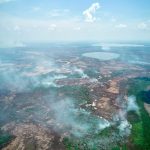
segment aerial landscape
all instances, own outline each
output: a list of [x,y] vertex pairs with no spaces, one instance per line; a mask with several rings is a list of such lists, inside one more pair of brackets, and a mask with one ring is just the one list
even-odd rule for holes
[[[150,150],[150,40],[150,19],[148,6],[149,0],[139,1],[118,2],[120,0],[113,0],[117,6],[111,6],[112,2],[83,0],[80,6],[71,1],[66,4],[65,0],[60,0],[56,2],[45,0],[42,2],[33,0],[29,2],[22,0],[0,0],[0,14],[1,18],[0,27],[0,126],[0,149],[5,150]],[[118,11],[123,14],[117,17],[110,15],[111,11],[115,14]],[[119,19],[124,19],[127,23],[118,23]],[[72,12],[77,13],[74,17],[67,15]],[[103,8],[108,6],[110,12],[104,11]],[[102,17],[111,18],[110,23]],[[47,9],[52,11],[48,11],[49,19],[45,13]],[[130,13],[135,10],[138,15]],[[27,12],[28,8],[32,10]],[[104,19],[103,25],[98,25],[101,24]],[[81,13],[82,17],[78,17]],[[140,19],[136,18],[140,15]],[[144,22],[140,22],[143,18]],[[136,24],[135,29],[132,28]],[[48,3],[50,8],[47,8]],[[133,16],[134,19],[130,20]],[[115,9],[119,7],[123,8]]]

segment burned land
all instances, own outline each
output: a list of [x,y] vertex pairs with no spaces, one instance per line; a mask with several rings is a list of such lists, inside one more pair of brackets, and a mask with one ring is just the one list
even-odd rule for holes
[[[3,150],[59,150],[71,149],[88,150],[102,149],[106,150],[117,149],[149,149],[150,137],[146,132],[149,127],[150,101],[149,102],[150,92],[150,63],[149,59],[150,55],[149,49],[150,45],[121,47],[113,47],[106,50],[99,46],[93,46],[90,44],[73,43],[71,44],[59,44],[50,45],[40,48],[35,46],[31,46],[23,48],[9,48],[4,51],[0,50],[0,139],[0,148]],[[147,122],[144,121],[146,117]]]

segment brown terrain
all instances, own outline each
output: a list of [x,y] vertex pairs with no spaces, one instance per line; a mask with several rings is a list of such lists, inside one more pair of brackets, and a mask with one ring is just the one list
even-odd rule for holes
[[[90,67],[96,68],[99,72],[99,78],[95,79],[88,78],[81,78],[59,79],[55,80],[55,84],[61,86],[65,85],[68,86],[72,86],[81,85],[85,86],[89,89],[91,98],[89,103],[84,104],[80,107],[87,109],[89,107],[93,114],[94,114],[104,118],[111,121],[113,117],[121,108],[120,102],[117,101],[117,98],[121,96],[122,101],[127,101],[127,96],[126,92],[127,88],[126,83],[128,79],[137,77],[142,76],[149,75],[144,69],[138,66],[125,64],[123,63],[118,63],[117,61],[103,62],[96,64],[93,62],[85,60],[80,60],[78,57],[73,59],[67,60],[58,60],[57,62],[62,64],[63,67],[58,70],[54,70],[57,72],[65,74],[69,74],[71,71],[64,66],[76,66],[84,70]],[[38,124],[31,123],[34,118],[34,114],[31,114],[26,118],[27,122],[17,123],[14,122],[6,124],[1,129],[10,133],[15,137],[3,150],[51,150],[59,150],[64,149],[62,142],[63,137],[67,136],[67,132],[60,135],[50,129],[51,128],[44,127],[42,122],[46,122],[50,123],[53,121],[46,115],[43,115],[42,121]],[[43,109],[45,112],[45,114],[48,114],[50,111],[46,102],[42,101],[42,97],[40,97],[40,93],[37,93],[31,96],[34,98],[30,102],[23,104],[17,104],[18,114],[25,110],[30,109],[37,107]],[[35,76],[40,74],[44,74],[55,71],[53,70],[42,67],[37,67],[34,72],[26,74],[28,76]],[[13,101],[16,96],[14,92],[12,95],[5,97],[5,102],[8,105],[13,105]],[[113,73],[119,71],[128,69],[128,71],[123,74],[113,77]],[[146,110],[150,113],[150,107],[147,103],[145,106]],[[63,93],[60,93],[59,96],[63,96]]]

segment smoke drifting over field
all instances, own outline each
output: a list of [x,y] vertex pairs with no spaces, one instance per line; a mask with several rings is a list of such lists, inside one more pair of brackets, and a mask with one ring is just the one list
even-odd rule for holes
[[119,131],[120,131],[120,135],[122,135],[126,136],[130,135],[132,127],[132,126],[127,119],[127,113],[131,111],[133,111],[137,113],[139,116],[140,111],[139,113],[139,108],[136,102],[136,97],[133,95],[132,95],[128,97],[127,102],[124,102],[123,104],[122,100],[121,102],[119,97],[117,100],[118,104],[119,102],[120,101],[120,104],[119,104],[121,107],[121,108],[114,117],[114,121],[117,122]]
[[77,73],[83,78],[89,78],[87,74],[85,74],[83,70],[79,68],[77,68],[75,67],[73,71],[76,73]]
[[119,123],[118,129],[119,129],[121,135],[125,135],[126,136],[130,135],[131,130],[132,126],[130,124],[127,120],[127,111],[125,110],[120,110],[118,115]]
[[75,136],[80,137],[86,135],[90,133],[97,133],[99,130],[99,132],[105,128],[110,126],[110,124],[107,120],[97,117],[93,115],[89,112],[84,110],[85,109],[78,108],[75,104],[73,99],[69,98],[58,101],[54,101],[50,103],[50,107],[52,110],[52,111],[54,114],[55,125],[53,126],[57,131],[59,130],[63,130],[64,132],[68,132]]
[[[46,56],[42,53],[34,52],[27,52],[25,56],[30,63],[22,68],[19,64],[7,64],[7,69],[2,71],[1,74],[2,88],[7,89],[14,91],[21,92],[26,92],[38,87],[39,88],[43,87],[48,88],[52,87],[59,88],[60,86],[55,83],[55,80],[64,79],[68,77],[68,74],[65,75],[61,73],[61,66],[56,65],[54,61]],[[83,109],[79,108],[75,103],[76,100],[69,98],[65,98],[59,99],[55,96],[48,95],[47,99],[48,105],[52,113],[52,121],[49,121],[47,124],[51,126],[58,132],[68,132],[73,135],[79,137],[83,136],[91,132],[95,133],[99,132],[107,127],[111,126],[113,124],[102,118],[100,118]],[[116,121],[120,121],[118,127],[121,134],[130,133],[130,126],[126,118],[126,109],[120,111],[116,117]],[[71,71],[71,74],[78,74],[82,78],[89,78],[84,72],[81,68],[76,67],[72,67],[66,66],[65,70],[66,69]],[[135,102],[134,97],[130,97],[128,104],[128,110],[133,110],[137,109]],[[97,82],[97,79],[91,79],[92,82]]]
[[[34,89],[39,88],[56,88],[56,93],[60,86],[55,83],[56,80],[68,78],[69,73],[65,74],[61,73],[62,66],[58,66],[53,60],[46,56],[42,53],[34,52],[30,52],[26,52],[25,56],[20,59],[27,60],[28,64],[17,64],[12,62],[11,64],[7,63],[4,69],[0,74],[1,85],[1,90],[7,89],[12,92],[21,93],[25,93],[34,91]],[[49,120],[43,124],[50,126],[57,132],[62,133],[66,133],[78,137],[82,137],[88,134],[94,134],[101,131],[105,128],[110,126],[110,123],[106,120],[95,115],[91,114],[91,112],[86,110],[82,109],[75,103],[76,99],[63,97],[59,98],[55,95],[56,96],[49,94],[40,101],[46,100],[47,106],[48,113],[46,110],[39,109],[38,112],[34,112],[36,120],[42,118],[42,119],[47,116]],[[65,69],[70,70],[70,74],[78,74],[82,78],[89,78],[82,69],[75,66],[74,67],[66,66]],[[1,61],[1,69],[5,65]],[[96,82],[97,80],[92,79],[91,82]]]
[[[136,96],[130,96],[127,98],[127,81],[138,76],[144,70],[141,66],[137,66],[133,63],[127,63],[131,60],[137,59],[135,56],[136,54],[131,55],[130,48],[128,52],[122,51],[123,47],[127,48],[129,45],[106,45],[92,47],[82,45],[80,50],[80,45],[66,49],[67,45],[63,47],[63,53],[67,49],[68,53],[62,54],[59,55],[59,51],[57,51],[58,57],[56,54],[54,57],[50,50],[33,50],[21,51],[15,50],[19,53],[13,53],[11,57],[7,55],[11,52],[9,50],[6,54],[6,58],[2,59],[0,54],[0,80],[1,84],[0,89],[1,95],[0,116],[0,121],[8,132],[7,128],[12,123],[16,125],[25,124],[23,125],[33,124],[31,127],[44,128],[48,131],[52,132],[58,143],[63,143],[65,139],[73,140],[75,143],[73,147],[77,145],[85,146],[85,148],[110,149],[118,144],[124,144],[132,133],[133,126],[130,118],[136,117],[137,121],[141,117],[139,113],[139,108],[136,102]],[[88,53],[92,54],[94,50],[100,58],[98,59],[94,57],[84,57],[83,54]],[[109,54],[116,54],[120,57],[114,58],[115,57],[108,58]],[[11,133],[15,132],[12,127]],[[133,48],[138,45],[134,45],[130,47]],[[131,58],[127,59],[127,54]],[[25,129],[28,135],[28,129]],[[25,133],[23,129],[21,133]],[[60,50],[61,46],[57,49]]]
[[138,115],[139,113],[139,108],[136,102],[136,97],[134,96],[129,96],[128,99],[127,107],[127,111],[135,111]]

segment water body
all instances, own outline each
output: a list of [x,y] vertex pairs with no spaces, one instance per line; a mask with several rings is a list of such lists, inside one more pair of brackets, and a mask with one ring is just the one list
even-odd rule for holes
[[120,57],[120,55],[116,53],[106,52],[88,52],[90,53],[85,53],[81,55],[85,57],[93,58],[103,61],[109,60],[116,59]]

